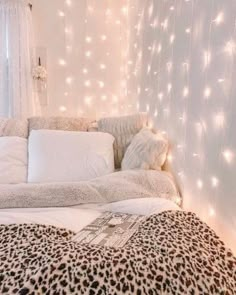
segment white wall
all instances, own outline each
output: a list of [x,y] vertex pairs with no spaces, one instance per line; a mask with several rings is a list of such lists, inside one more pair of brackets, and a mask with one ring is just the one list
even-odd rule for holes
[[236,123],[236,88],[235,79],[236,69],[235,65],[236,39],[235,23],[236,19],[236,2],[232,0],[221,0],[175,1],[171,0],[161,1],[148,0],[140,10],[142,32],[139,37],[142,41],[142,46],[136,50],[141,51],[143,55],[141,70],[141,82],[137,86],[141,92],[139,96],[140,110],[148,110],[156,127],[165,130],[173,143],[173,157],[172,164],[182,184],[184,195],[184,207],[194,211],[217,231],[233,249],[236,250],[236,137],[235,129]]
[[[148,111],[156,127],[165,131],[173,143],[172,164],[183,188],[185,208],[195,212],[216,230],[219,235],[236,251],[236,160],[234,156],[236,151],[236,136],[234,127],[236,123],[235,53],[235,38],[236,2],[232,0],[125,0],[120,1],[96,0],[34,0],[33,13],[36,31],[36,42],[40,52],[47,51],[48,81],[48,91],[49,105],[44,108],[44,114],[59,114],[60,110],[69,115],[81,115],[97,116],[130,113],[137,108],[142,111]],[[91,58],[85,58],[86,51],[91,51]],[[60,59],[65,60],[66,66],[59,65]],[[99,87],[98,81],[104,81],[104,87]],[[106,65],[105,71],[98,67],[102,64]],[[72,77],[71,84],[66,83],[68,77]],[[86,81],[92,82],[90,87],[85,86]],[[90,42],[86,42],[86,36],[92,38]],[[83,68],[88,69],[88,74],[83,73]],[[66,16],[58,16],[60,10]],[[107,39],[102,41],[102,35],[106,35]],[[65,27],[69,30],[66,34]]]
[[115,115],[119,113],[131,113],[135,108],[135,102],[130,98],[127,102],[126,83],[126,55],[128,43],[127,27],[128,23],[128,16],[125,6],[127,0],[113,1],[101,0],[103,1],[87,0],[33,0],[33,15],[35,30],[35,35],[36,49],[41,58],[44,65],[47,64],[48,74],[48,105],[43,107],[43,115],[57,114],[72,115],[83,115],[96,117],[110,115]]

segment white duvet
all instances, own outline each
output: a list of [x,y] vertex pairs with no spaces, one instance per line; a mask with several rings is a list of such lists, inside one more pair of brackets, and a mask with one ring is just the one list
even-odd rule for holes
[[79,231],[94,220],[100,216],[103,212],[108,211],[132,214],[139,214],[148,216],[155,213],[160,213],[167,210],[180,210],[180,208],[172,201],[160,198],[143,198],[139,199],[131,199],[123,201],[104,204],[88,204],[71,207],[41,208],[32,208],[0,209],[0,224],[20,224],[24,223],[29,224],[40,224],[51,225],[62,228],[65,228],[76,232]]
[[167,210],[178,210],[179,208],[174,202],[178,193],[172,177],[166,172],[150,170],[132,170],[113,173],[105,176],[96,178],[90,181],[73,183],[26,184],[16,185],[0,185],[0,224],[8,224],[33,223],[57,226],[75,231],[79,231],[84,227],[100,216],[103,212],[108,211],[133,214],[149,215]]

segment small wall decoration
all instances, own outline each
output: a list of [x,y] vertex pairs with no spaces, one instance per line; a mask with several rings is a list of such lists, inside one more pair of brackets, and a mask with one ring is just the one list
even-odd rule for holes
[[47,105],[47,100],[41,99],[41,96],[44,97],[47,89],[47,71],[45,67],[41,65],[41,58],[39,57],[37,66],[33,68],[33,78],[36,82],[36,86],[35,88],[39,95],[41,105]]

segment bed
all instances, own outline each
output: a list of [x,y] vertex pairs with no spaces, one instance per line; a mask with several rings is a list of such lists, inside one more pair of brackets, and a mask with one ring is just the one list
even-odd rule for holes
[[[181,207],[181,199],[172,175],[166,171],[151,169],[132,169],[111,173],[88,180],[72,182],[0,184],[0,294],[7,294],[202,294],[236,294],[236,258],[213,231],[193,213],[184,211]],[[117,144],[116,163],[123,156]]]

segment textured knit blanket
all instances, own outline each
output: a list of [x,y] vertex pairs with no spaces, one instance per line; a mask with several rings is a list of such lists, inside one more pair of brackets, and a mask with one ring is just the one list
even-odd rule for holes
[[193,213],[178,211],[167,211],[157,215],[153,215],[142,223],[137,231],[126,244],[123,248],[118,248],[81,244],[73,240],[75,233],[70,231],[49,226],[39,225],[0,225],[0,294],[131,294],[236,294],[236,259],[209,227],[198,219]]
[[64,207],[90,203],[105,203],[125,200],[135,198],[147,198],[154,197],[166,198],[174,201],[178,193],[175,185],[171,177],[166,172],[150,170],[131,170],[129,171],[125,171],[117,172],[93,179],[89,181],[84,181],[72,183],[56,183],[34,184],[0,185],[0,208],[25,208],[56,207]]

